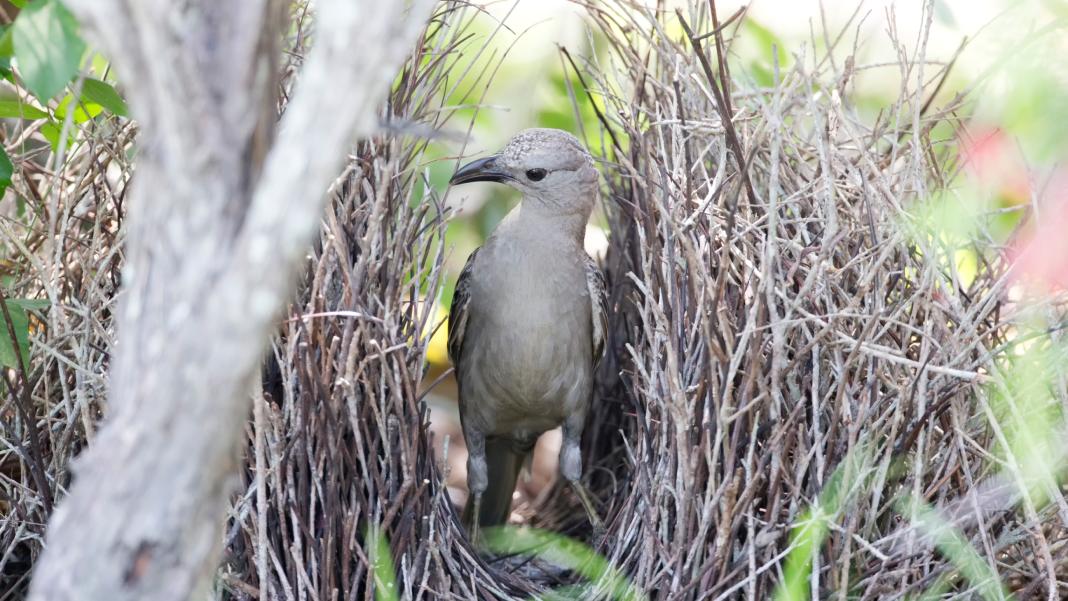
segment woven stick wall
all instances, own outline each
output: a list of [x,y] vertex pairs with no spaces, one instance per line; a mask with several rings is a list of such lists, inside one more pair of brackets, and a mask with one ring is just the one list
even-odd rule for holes
[[[939,108],[932,101],[951,65],[924,65],[925,40],[896,67],[905,85],[898,100],[870,123],[850,104],[851,81],[860,66],[839,47],[836,60],[810,49],[796,53],[791,67],[775,71],[773,87],[756,86],[751,73],[732,77],[728,56],[741,14],[721,22],[705,2],[681,12],[647,10],[628,2],[588,3],[596,28],[609,37],[611,63],[586,66],[591,87],[604,98],[604,141],[614,162],[605,203],[613,219],[608,265],[613,295],[612,361],[605,367],[589,452],[601,458],[594,477],[610,510],[609,542],[602,550],[642,588],[666,599],[769,598],[782,580],[793,527],[817,501],[832,514],[827,540],[810,556],[816,596],[898,599],[944,585],[966,595],[971,585],[902,503],[917,498],[940,510],[1004,583],[1024,597],[1053,594],[1068,562],[1062,550],[1068,518],[1059,489],[1044,511],[1023,504],[997,461],[999,421],[990,408],[1006,390],[1005,340],[1016,326],[1007,305],[1005,265],[996,254],[982,253],[977,275],[966,284],[918,215],[924,202],[954,178],[956,139],[932,140],[934,126],[958,119],[959,98]],[[826,43],[844,45],[848,29],[826,33]],[[1050,314],[1064,316],[1064,295],[1050,300]],[[1063,390],[1065,373],[1058,371],[1050,390]]]

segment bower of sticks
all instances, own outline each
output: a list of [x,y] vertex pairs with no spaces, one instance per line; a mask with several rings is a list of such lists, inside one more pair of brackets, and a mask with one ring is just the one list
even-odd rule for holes
[[[786,577],[796,526],[822,501],[830,525],[810,555],[805,578],[818,598],[897,599],[939,589],[940,598],[970,598],[978,589],[901,501],[917,497],[944,518],[1017,599],[1063,596],[1068,575],[1068,507],[1058,486],[1052,503],[1032,507],[1006,478],[992,396],[1004,393],[1008,349],[1016,328],[1003,256],[987,251],[966,285],[948,266],[936,236],[924,235],[915,207],[951,182],[960,168],[955,137],[934,139],[932,128],[967,118],[958,100],[932,102],[949,65],[923,64],[922,45],[901,54],[902,95],[875,118],[860,118],[850,99],[853,60],[840,60],[850,36],[827,32],[838,60],[808,48],[766,88],[730,71],[731,42],[744,15],[715,15],[707,2],[677,12],[612,0],[585,5],[590,24],[610,42],[607,61],[571,60],[583,87],[573,93],[597,106],[601,129],[582,133],[604,141],[602,208],[612,228],[604,266],[610,289],[610,338],[584,443],[585,471],[608,534],[594,541],[578,501],[564,485],[521,513],[528,523],[589,544],[638,590],[656,599],[766,599]],[[451,214],[425,174],[427,140],[465,129],[446,102],[459,56],[472,50],[473,7],[449,0],[441,4],[383,108],[383,136],[359,142],[336,184],[296,297],[283,317],[250,406],[247,447],[229,515],[216,595],[236,599],[371,599],[388,584],[376,576],[370,533],[380,528],[389,547],[396,596],[417,599],[522,599],[564,589],[574,598],[607,598],[608,591],[549,561],[480,553],[469,545],[447,493],[424,398],[425,349],[437,323],[432,301],[446,276],[444,232]],[[121,284],[125,189],[133,174],[136,125],[125,121],[102,127],[60,163],[42,157],[12,183],[38,214],[29,226],[5,218],[0,230],[15,267],[5,266],[19,296],[52,301],[33,321],[31,358],[26,375],[6,374],[10,394],[0,402],[0,601],[24,595],[49,515],[73,476],[72,462],[105,414],[112,312]],[[298,10],[281,81],[281,111],[307,43]],[[1064,298],[1046,308],[1062,316]]]

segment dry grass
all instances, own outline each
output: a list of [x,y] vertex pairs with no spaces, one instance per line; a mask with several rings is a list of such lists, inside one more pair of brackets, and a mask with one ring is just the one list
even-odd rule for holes
[[[821,495],[834,518],[808,577],[819,597],[896,598],[922,593],[944,578],[947,596],[971,594],[951,556],[938,551],[901,500],[916,497],[939,509],[1018,598],[1045,597],[1066,576],[1068,508],[1059,490],[1045,508],[1020,500],[1012,465],[999,455],[1001,401],[1009,389],[1005,350],[1014,330],[1004,263],[991,252],[972,281],[962,282],[935,236],[924,235],[914,215],[917,205],[955,172],[953,141],[932,141],[932,126],[955,119],[956,104],[936,109],[928,101],[945,72],[918,55],[902,57],[903,94],[873,125],[862,123],[849,103],[849,79],[861,66],[809,54],[778,74],[779,85],[763,90],[728,74],[725,59],[738,21],[717,24],[704,3],[692,13],[648,12],[618,0],[588,6],[593,24],[610,40],[608,63],[583,65],[582,77],[601,104],[606,148],[606,208],[613,229],[606,266],[612,298],[610,351],[600,370],[597,403],[586,440],[587,471],[610,531],[597,548],[638,588],[668,599],[768,598],[784,576],[793,526]],[[369,599],[374,559],[366,533],[378,526],[388,535],[401,596],[419,599],[521,598],[574,579],[568,573],[520,560],[481,557],[466,544],[435,461],[419,387],[441,271],[446,214],[420,169],[427,135],[440,131],[450,110],[439,110],[457,75],[449,72],[457,52],[479,51],[466,35],[474,9],[453,1],[442,5],[396,87],[385,115],[388,128],[406,134],[361,142],[338,181],[299,295],[282,324],[248,430],[248,453],[229,522],[218,593],[229,598]],[[124,195],[134,128],[113,120],[100,124],[61,160],[40,149],[39,133],[7,126],[8,148],[19,144],[16,191],[29,201],[30,218],[5,205],[0,228],[14,278],[7,295],[50,299],[27,375],[8,373],[14,393],[0,403],[0,601],[21,596],[51,508],[70,478],[69,461],[91,438],[103,408],[112,307],[119,280]],[[579,506],[563,489],[529,511],[532,522],[582,538],[589,535]],[[306,43],[304,14],[297,12],[283,87],[290,87]],[[693,35],[680,34],[680,16]]]

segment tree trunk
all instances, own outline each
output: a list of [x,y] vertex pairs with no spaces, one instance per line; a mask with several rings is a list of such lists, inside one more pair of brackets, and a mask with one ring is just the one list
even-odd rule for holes
[[429,12],[430,1],[418,0],[406,11],[404,2],[320,0],[314,47],[306,61],[298,88],[274,136],[277,61],[287,3],[280,1],[66,0],[116,65],[133,113],[141,125],[135,182],[129,207],[124,290],[117,322],[118,340],[112,359],[108,415],[94,445],[76,462],[76,477],[69,495],[53,516],[31,589],[31,599],[169,600],[202,599],[210,587],[220,554],[222,526],[237,470],[249,389],[278,313],[290,293],[295,272],[319,223],[325,190],[339,168],[351,137],[372,134],[377,121],[377,108]]

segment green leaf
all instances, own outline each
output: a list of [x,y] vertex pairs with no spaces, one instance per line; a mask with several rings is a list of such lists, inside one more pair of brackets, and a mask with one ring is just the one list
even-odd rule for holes
[[0,144],[0,197],[2,197],[4,193],[11,183],[11,178],[13,174],[13,165],[5,149]]
[[84,98],[97,104],[112,113],[119,116],[127,116],[128,112],[128,108],[126,104],[114,87],[103,81],[91,78],[86,78],[83,83],[82,94]]
[[26,7],[27,5],[27,0],[8,0],[10,4],[11,4],[18,8],[22,9]]
[[[23,365],[28,369],[29,347],[29,318],[25,309],[9,299],[6,304],[10,315],[18,350],[23,360]],[[0,312],[0,365],[11,368],[18,368],[17,354],[7,327],[7,323]]]
[[[57,152],[60,145],[60,138],[62,131],[62,124],[51,121],[42,125],[40,131],[49,143],[54,153]],[[69,128],[66,147],[69,148],[74,144],[74,138],[75,128]]]
[[48,118],[48,114],[39,108],[16,99],[7,98],[5,99],[0,99],[0,118],[19,118],[31,120]]
[[0,56],[7,58],[11,58],[14,54],[14,51],[12,37],[12,27],[9,25],[3,27],[2,32],[0,35]]
[[[75,124],[80,124],[93,118],[102,113],[104,109],[97,103],[82,100],[84,101],[79,103],[75,106],[74,119]],[[57,121],[62,121],[66,119],[68,110],[74,101],[74,96],[68,92],[61,101],[54,111],[55,116]]]
[[39,299],[18,298],[14,299],[8,299],[7,303],[15,305],[31,311],[48,309],[52,305],[48,299]]
[[59,93],[76,74],[86,45],[79,35],[77,22],[71,13],[57,0],[38,0],[27,5],[17,17],[12,27],[14,54],[21,75],[28,89],[44,103]]

